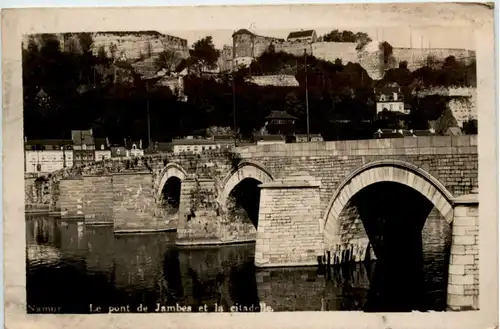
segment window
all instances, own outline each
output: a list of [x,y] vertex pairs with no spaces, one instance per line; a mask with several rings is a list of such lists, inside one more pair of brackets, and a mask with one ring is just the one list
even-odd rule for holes
[[202,151],[206,150],[205,149],[204,145],[203,147],[202,145]]
[[93,155],[92,154],[88,154],[88,159],[93,159]]
[[80,159],[80,155],[76,154],[78,155],[75,155],[75,159],[78,160]]
[[83,160],[86,160],[87,158],[86,154],[83,154],[82,157]]
[[133,143],[132,148],[134,150],[137,148],[135,143],[134,145]]
[[37,164],[37,171],[41,171],[41,164]]

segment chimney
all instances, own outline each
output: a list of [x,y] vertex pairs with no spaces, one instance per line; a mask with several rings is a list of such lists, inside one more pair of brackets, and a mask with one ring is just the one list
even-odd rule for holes
[[107,147],[110,147],[110,145],[108,137],[106,137],[106,143]]
[[139,149],[143,150],[141,149],[143,149],[142,144],[142,139],[140,139],[139,142]]

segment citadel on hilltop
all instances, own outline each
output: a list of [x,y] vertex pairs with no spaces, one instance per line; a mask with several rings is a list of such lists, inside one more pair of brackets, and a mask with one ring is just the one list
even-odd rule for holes
[[[337,59],[341,59],[345,63],[358,63],[365,69],[372,79],[382,79],[385,69],[391,68],[384,60],[384,52],[378,47],[365,47],[359,50],[358,43],[352,42],[329,42],[321,41],[314,30],[294,31],[290,32],[286,40],[281,38],[257,35],[245,29],[241,29],[233,33],[233,45],[224,47],[220,62],[225,69],[230,69],[234,59],[234,65],[237,67],[249,65],[252,61],[270,48],[277,52],[284,52],[298,56],[302,56],[304,52],[317,58],[333,62]],[[402,61],[407,61],[409,70],[414,70],[424,65],[428,57],[432,57],[437,60],[442,60],[449,56],[469,62],[475,59],[475,51],[464,49],[438,48],[401,48],[393,47],[391,55],[396,59],[391,65],[395,67]]]

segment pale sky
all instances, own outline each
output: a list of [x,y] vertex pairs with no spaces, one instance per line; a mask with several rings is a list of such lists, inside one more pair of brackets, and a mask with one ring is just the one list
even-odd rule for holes
[[[399,27],[371,28],[363,27],[358,29],[351,27],[341,27],[333,26],[325,28],[315,28],[317,34],[320,36],[336,29],[341,30],[350,30],[354,32],[365,32],[375,41],[388,41],[393,47],[432,48],[463,48],[471,50],[475,50],[474,39],[473,33],[470,28],[451,27],[445,28],[441,27],[417,28],[413,29],[406,27]],[[220,49],[225,44],[232,45],[232,40],[231,36],[233,32],[241,28],[245,28],[258,35],[277,37],[285,39],[292,29],[280,30],[260,30],[249,27],[242,26],[240,27],[235,27],[234,30],[208,30],[178,31],[159,31],[159,32],[176,36],[187,39],[190,47],[196,41],[208,35],[212,36],[216,47]],[[298,27],[294,30],[309,29],[307,26],[302,28]]]

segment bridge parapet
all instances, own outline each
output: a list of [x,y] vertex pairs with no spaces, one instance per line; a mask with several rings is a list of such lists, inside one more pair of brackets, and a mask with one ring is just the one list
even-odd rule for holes
[[243,158],[251,158],[267,156],[325,156],[342,155],[351,156],[374,155],[418,155],[474,153],[477,152],[477,135],[464,135],[462,136],[433,136],[411,137],[388,139],[376,139],[301,143],[257,145],[251,146],[234,148],[233,151],[238,154]]

